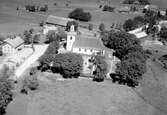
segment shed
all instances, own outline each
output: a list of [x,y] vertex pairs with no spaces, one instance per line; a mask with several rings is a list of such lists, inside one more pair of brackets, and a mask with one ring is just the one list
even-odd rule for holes
[[49,15],[46,21],[46,24],[56,25],[59,26],[66,27],[68,21],[74,21],[74,19],[67,18],[61,17],[50,15]]

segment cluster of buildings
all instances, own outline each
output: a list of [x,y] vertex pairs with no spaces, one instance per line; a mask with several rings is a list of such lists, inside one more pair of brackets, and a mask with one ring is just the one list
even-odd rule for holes
[[[91,31],[87,29],[79,27],[78,30],[79,31],[75,31],[74,25],[71,25],[70,30],[71,31],[66,31],[67,36],[66,37],[66,46],[65,48],[66,52],[71,52],[81,54],[84,58],[83,57],[85,66],[83,67],[87,66],[88,68],[89,64],[89,60],[90,58],[93,54],[95,55],[100,53],[100,54],[113,61],[118,61],[116,57],[114,56],[113,55],[114,50],[108,48],[104,46],[104,45],[100,37],[99,33],[95,31]],[[58,16],[48,16],[47,21],[46,19],[46,24],[44,27],[43,34],[47,34],[48,31],[52,30],[57,31],[59,27],[65,30],[68,21],[74,21],[73,19],[57,17]],[[111,65],[114,66],[116,65]]]
[[5,58],[3,62],[3,64],[7,65],[10,69],[10,70],[14,70],[13,71],[21,64],[33,53],[33,49],[29,47],[26,48],[24,44],[24,40],[19,36],[16,36],[12,38],[8,38],[3,41],[2,40],[1,49],[2,55],[6,57]]

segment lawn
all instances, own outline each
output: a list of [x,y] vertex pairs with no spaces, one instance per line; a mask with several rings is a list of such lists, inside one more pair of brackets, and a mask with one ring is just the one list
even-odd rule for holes
[[[122,14],[118,13],[102,12],[101,9],[97,8],[99,7],[99,5],[96,0],[86,1],[76,0],[72,0],[72,2],[70,6],[68,7],[65,6],[65,1],[56,0],[58,1],[51,0],[47,1],[43,0],[35,0],[31,3],[38,4],[43,4],[41,5],[47,4],[49,8],[49,11],[46,13],[41,13],[39,14],[44,14],[45,16],[35,15],[33,13],[29,13],[22,11],[16,11],[16,9],[19,5],[19,7],[23,6],[22,7],[26,4],[30,3],[30,1],[24,0],[13,0],[11,1],[7,0],[3,0],[1,1],[0,14],[0,18],[1,16],[0,23],[0,28],[1,34],[6,35],[10,34],[15,34],[22,33],[22,31],[28,28],[34,27],[34,24],[37,24],[43,20],[46,20],[46,16],[48,15],[50,14],[59,16],[68,17],[68,13],[72,11],[74,9],[79,7],[84,9],[85,11],[89,11],[92,15],[92,19],[90,22],[86,23],[82,23],[83,25],[87,25],[90,23],[94,24],[94,27],[97,28],[100,23],[104,23],[108,29],[112,24],[113,23],[123,23],[126,19],[131,18],[132,18],[137,15],[135,14]],[[114,4],[120,5],[120,1],[114,0],[112,0],[112,5],[116,5]],[[57,2],[58,4],[58,6],[54,6],[53,3],[54,3]]]
[[148,60],[147,65],[147,73],[144,74],[144,78],[142,82],[140,91],[138,93],[145,101],[153,106],[157,109],[153,115],[166,115],[167,113],[167,99],[166,101],[167,93],[167,71],[166,71],[157,63],[150,60]]
[[[6,115],[17,115],[24,112],[24,115],[56,115],[54,114],[61,115],[157,115],[153,113],[157,110],[155,108],[148,104],[133,91],[132,89],[122,85],[113,84],[111,81],[107,81],[100,83],[93,82],[89,79],[85,78],[63,80],[56,80],[56,75],[51,75],[53,76],[48,77],[49,74],[39,74],[40,86],[38,90],[31,92],[26,96],[21,94],[17,94],[13,102],[8,106]],[[19,106],[23,109],[18,109]]]

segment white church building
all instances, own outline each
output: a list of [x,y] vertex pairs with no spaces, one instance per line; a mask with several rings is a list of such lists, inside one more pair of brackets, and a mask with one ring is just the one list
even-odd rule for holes
[[74,27],[72,24],[70,31],[67,34],[67,41],[66,50],[69,51],[76,53],[82,54],[89,55],[100,53],[105,56],[110,57],[108,58],[112,58],[114,50],[108,48],[104,46],[100,37],[89,36],[81,35],[77,35],[77,32],[75,32]]

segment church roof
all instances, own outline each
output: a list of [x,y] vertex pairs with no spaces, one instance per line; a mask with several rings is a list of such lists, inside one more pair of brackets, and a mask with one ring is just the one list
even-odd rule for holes
[[92,37],[80,36],[76,36],[75,43],[74,41],[73,48],[86,48],[100,50],[110,51],[110,52],[114,50],[108,48],[104,46],[101,40],[101,38]]

